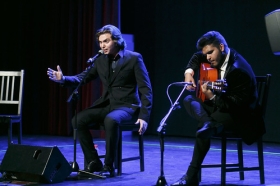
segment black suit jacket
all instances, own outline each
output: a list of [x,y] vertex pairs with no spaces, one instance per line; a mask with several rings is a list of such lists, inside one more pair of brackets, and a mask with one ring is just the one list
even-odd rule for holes
[[[265,133],[264,121],[260,113],[258,113],[258,103],[256,103],[258,94],[257,95],[257,91],[255,75],[251,67],[243,57],[233,49],[230,49],[230,56],[227,67],[224,77],[228,85],[226,92],[217,95],[215,103],[218,108],[220,112],[226,112],[230,114],[234,120],[236,132],[242,137],[243,141],[247,144],[251,144],[254,142]],[[194,54],[189,63],[187,68],[191,68],[194,70],[198,70],[200,66],[200,63],[207,63],[206,56],[199,52]]]
[[[85,84],[98,77],[99,77],[101,81],[103,86],[103,90],[102,95],[99,99],[94,102],[91,107],[96,107],[101,105],[109,101],[112,109],[127,109],[131,110],[139,112],[138,118],[146,121],[148,123],[149,119],[152,106],[152,89],[150,81],[147,70],[143,61],[141,54],[127,50],[122,50],[119,52],[120,58],[116,67],[115,71],[111,77],[109,76],[111,68],[109,62],[108,55],[102,55],[97,58],[84,81]],[[65,76],[65,86],[77,86],[87,73],[87,69],[85,71],[77,75],[73,76]]]

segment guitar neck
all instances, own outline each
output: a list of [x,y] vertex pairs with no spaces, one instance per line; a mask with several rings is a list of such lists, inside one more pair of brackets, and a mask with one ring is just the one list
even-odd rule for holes
[[207,85],[207,89],[209,89],[217,91],[223,91],[225,90],[227,85],[225,80],[221,79],[211,82],[208,82]]
[[207,85],[207,89],[209,89],[213,90],[215,87],[215,83],[213,82],[208,82]]

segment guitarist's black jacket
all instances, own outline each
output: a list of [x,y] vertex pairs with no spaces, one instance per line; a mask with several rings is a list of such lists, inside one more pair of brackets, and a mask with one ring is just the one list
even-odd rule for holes
[[[221,93],[216,96],[215,101],[215,105],[219,110],[221,112],[225,112],[229,113],[232,117],[236,126],[234,127],[236,133],[242,137],[243,141],[247,144],[251,144],[261,137],[265,132],[264,120],[259,112],[257,100],[258,95],[257,90],[255,75],[251,67],[247,61],[238,53],[234,49],[230,49],[230,55],[227,67],[224,75],[224,79],[226,79],[227,85],[226,91]],[[200,64],[207,62],[206,56],[200,52],[196,52],[192,57],[188,64],[186,69],[190,68],[197,72],[200,67]]]

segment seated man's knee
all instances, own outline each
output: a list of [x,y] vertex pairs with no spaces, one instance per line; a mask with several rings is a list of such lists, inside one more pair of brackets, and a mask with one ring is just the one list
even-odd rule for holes
[[195,100],[196,97],[193,95],[189,95],[185,97],[183,101],[184,104],[188,104]]
[[111,117],[106,116],[104,120],[104,125],[106,130],[112,129],[113,128],[117,126],[117,122]]
[[77,118],[77,122],[75,117],[76,116],[74,116],[71,121],[72,125],[73,128],[76,129],[74,128],[80,129],[84,127],[84,126],[87,127],[87,125],[86,124],[82,124],[84,123],[78,119]]

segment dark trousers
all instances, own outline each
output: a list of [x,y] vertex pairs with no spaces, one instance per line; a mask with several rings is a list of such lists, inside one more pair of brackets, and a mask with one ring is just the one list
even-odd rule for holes
[[[222,123],[224,126],[225,130],[232,130],[232,129],[234,125],[233,120],[230,114],[226,112],[222,112],[213,105],[202,102],[201,100],[196,97],[192,95],[187,95],[184,99],[183,103],[186,110],[189,115],[198,121],[198,129],[202,127],[206,121],[214,121]],[[187,172],[188,177],[192,178],[193,177],[197,176],[197,173],[210,147],[210,139],[206,139],[196,138],[196,140],[194,146],[193,154],[191,162]]]
[[98,154],[95,148],[94,149],[94,144],[89,128],[90,125],[99,125],[100,123],[104,124],[106,136],[105,138],[106,142],[106,154],[104,164],[111,166],[113,165],[116,154],[117,145],[119,137],[118,135],[119,123],[125,123],[129,121],[136,122],[135,115],[134,111],[126,108],[125,110],[119,109],[111,110],[109,105],[102,108],[92,108],[86,109],[82,111],[77,114],[77,123],[75,115],[72,120],[73,128],[77,128],[77,133],[79,141],[87,163],[92,161],[98,159]]

